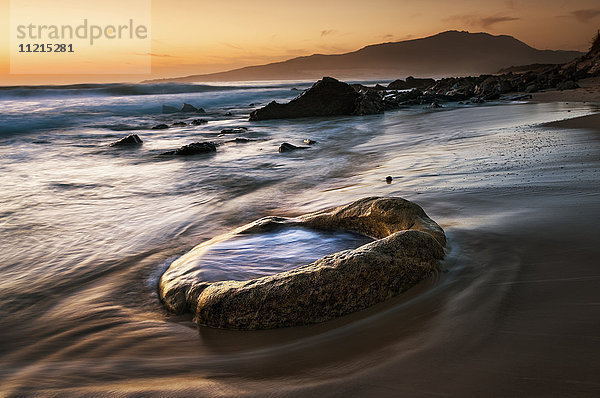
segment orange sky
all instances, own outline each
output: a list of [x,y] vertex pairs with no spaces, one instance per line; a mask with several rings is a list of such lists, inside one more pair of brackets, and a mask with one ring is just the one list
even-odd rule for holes
[[[539,49],[586,49],[592,36],[600,26],[600,4],[598,0],[577,0],[563,1],[541,0],[502,0],[498,1],[462,0],[447,1],[423,0],[318,1],[254,0],[203,1],[189,0],[152,0],[152,75],[47,75],[18,75],[9,73],[8,38],[9,0],[0,0],[0,24],[3,28],[0,38],[0,84],[53,84],[74,82],[133,81],[157,77],[168,77],[221,71],[243,66],[266,63],[314,53],[340,53],[354,50],[369,44],[421,37],[452,29],[488,32],[494,34],[510,34]],[[106,58],[107,65],[113,60]]]

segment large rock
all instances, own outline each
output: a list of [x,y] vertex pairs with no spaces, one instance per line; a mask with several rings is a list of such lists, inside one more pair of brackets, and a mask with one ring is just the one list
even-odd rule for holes
[[[361,93],[357,91],[351,86],[345,83],[330,77],[325,77],[317,82],[309,89],[286,104],[280,104],[274,101],[262,108],[253,111],[250,115],[250,120],[255,121],[273,119],[280,119],[321,116],[350,115],[365,114],[365,112],[380,113],[381,111],[379,107],[369,105],[365,102],[374,101],[373,97],[365,98],[365,93]],[[379,95],[377,101],[383,101]]]
[[345,230],[367,235],[378,240],[353,250],[347,250],[326,256],[312,263],[286,272],[247,281],[231,281],[209,282],[201,280],[197,269],[198,257],[213,243],[225,238],[221,236],[198,246],[174,262],[162,276],[159,283],[159,296],[168,309],[174,313],[193,312],[198,325],[220,328],[239,329],[263,329],[302,325],[324,321],[360,310],[395,296],[437,271],[439,262],[444,256],[445,235],[443,231],[418,205],[400,198],[365,198],[347,205],[293,218],[268,217],[239,228],[230,235],[267,232],[277,228],[300,226],[321,230]]

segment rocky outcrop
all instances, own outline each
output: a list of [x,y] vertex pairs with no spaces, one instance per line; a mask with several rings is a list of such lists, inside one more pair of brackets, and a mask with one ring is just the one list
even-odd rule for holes
[[[509,93],[532,93],[542,90],[549,89],[568,90],[578,88],[577,81],[584,78],[600,76],[600,34],[594,40],[588,53],[565,64],[537,64],[508,68],[495,75],[483,75],[475,77],[447,78],[441,79],[427,87],[414,89],[414,91],[394,94],[389,100],[394,101],[399,105],[407,105],[426,104],[434,102],[455,101],[464,101],[469,100],[473,103],[499,99]],[[397,81],[387,87],[404,87],[402,81]]]
[[193,125],[198,125],[207,124],[208,122],[208,120],[204,119],[195,119],[190,123]]
[[253,111],[250,115],[250,121],[274,119],[283,119],[305,117],[347,115],[359,115],[375,113],[381,113],[384,109],[382,96],[370,92],[361,92],[356,90],[350,85],[330,77],[324,77],[303,93],[286,104],[281,104],[273,101],[264,107]]
[[143,142],[139,137],[137,134],[131,134],[126,137],[122,138],[115,142],[111,144],[110,145],[110,146],[115,147],[129,147],[141,145]]
[[162,153],[161,155],[166,156],[189,156],[214,152],[216,152],[216,145],[211,142],[201,142],[197,143],[192,143],[181,147],[175,150]]
[[565,76],[565,81],[568,80],[576,81],[584,78],[600,76],[600,30],[593,40],[589,51],[584,55],[562,66],[559,73]]
[[399,294],[435,272],[444,254],[445,236],[443,231],[418,205],[400,198],[365,198],[347,205],[293,218],[267,217],[233,231],[229,236],[266,232],[278,228],[298,226],[320,230],[346,230],[373,237],[377,240],[353,250],[347,250],[326,256],[312,263],[286,272],[247,281],[230,281],[208,282],[201,280],[199,271],[195,267],[202,252],[214,242],[227,238],[222,236],[200,245],[171,264],[159,281],[159,295],[167,308],[174,313],[194,312],[197,325],[241,330],[277,328],[321,322],[363,309]]

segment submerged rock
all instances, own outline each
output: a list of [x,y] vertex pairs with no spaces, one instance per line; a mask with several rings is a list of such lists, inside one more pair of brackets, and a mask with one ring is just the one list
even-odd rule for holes
[[158,124],[160,125],[156,125],[151,128],[154,130],[158,130],[167,129],[170,127],[166,124]]
[[250,121],[321,116],[348,115],[353,115],[373,113],[380,113],[383,109],[381,96],[375,97],[371,95],[367,98],[366,93],[361,93],[357,91],[350,85],[330,77],[324,77],[303,93],[286,104],[281,104],[274,101],[262,108],[253,111],[250,115]]
[[232,140],[226,142],[239,143],[247,143],[255,140],[243,137],[238,137]]
[[188,125],[184,122],[176,122],[171,125],[175,127],[180,127]]
[[[438,270],[439,262],[444,256],[445,235],[443,231],[418,205],[400,198],[373,198],[360,199],[348,205],[317,212],[295,218],[267,217],[237,229],[230,236],[265,232],[288,227],[300,227],[329,231],[351,231],[378,239],[361,247],[328,255],[310,264],[277,274],[247,281],[230,281],[208,282],[201,280],[198,271],[194,269],[198,257],[212,242],[203,243],[171,264],[159,281],[159,296],[169,310],[176,313],[193,312],[198,325],[220,328],[249,330],[285,327],[321,322],[360,310],[393,297],[408,289]],[[214,242],[222,241],[225,237],[214,237]]]
[[184,103],[181,109],[179,109],[175,107],[167,105],[162,105],[162,113],[179,113],[177,112],[189,113],[193,112],[198,113],[205,113],[205,110],[202,108],[198,108],[190,104],[186,103]]
[[109,145],[113,147],[117,147],[134,146],[141,145],[143,142],[139,137],[137,134],[131,134],[126,137],[122,138],[117,141]]
[[281,152],[288,152],[301,149],[308,149],[308,147],[303,147],[297,146],[287,143],[282,143],[279,147],[278,151]]
[[194,106],[190,104],[186,103],[184,103],[182,109],[181,108],[180,112],[188,112],[205,113],[205,110],[202,108],[197,108]]
[[188,156],[207,153],[216,152],[216,145],[211,142],[198,142],[185,145],[173,151],[164,152],[160,155],[167,156]]
[[204,119],[195,119],[190,123],[193,125],[200,125],[208,123],[208,120]]
[[235,134],[244,133],[248,131],[248,128],[246,127],[238,127],[234,128],[229,128],[223,129],[219,132],[222,134]]
[[175,113],[179,111],[180,110],[175,107],[166,105],[162,105],[162,113]]

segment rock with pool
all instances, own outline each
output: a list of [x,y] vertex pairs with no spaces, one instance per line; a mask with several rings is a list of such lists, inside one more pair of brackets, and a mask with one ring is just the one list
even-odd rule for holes
[[372,197],[358,200],[350,204],[293,218],[277,217],[266,217],[204,242],[174,261],[160,278],[158,289],[161,300],[169,311],[180,314],[190,312],[199,326],[241,330],[269,329],[305,325],[325,321],[358,311],[396,296],[438,271],[440,261],[444,258],[445,234],[441,227],[427,216],[423,209],[415,203],[396,197]]

